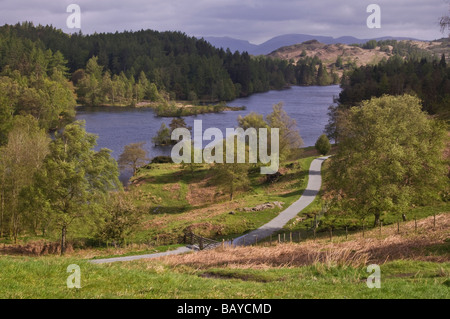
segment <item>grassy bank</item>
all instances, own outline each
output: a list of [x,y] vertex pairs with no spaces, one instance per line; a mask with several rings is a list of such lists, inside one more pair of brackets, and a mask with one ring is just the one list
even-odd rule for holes
[[[288,206],[300,197],[307,185],[309,167],[314,157],[308,157],[285,163],[282,168],[283,175],[275,183],[267,183],[264,176],[256,169],[250,176],[250,186],[247,190],[237,193],[233,201],[229,201],[229,195],[221,189],[210,183],[212,176],[208,166],[199,167],[194,173],[184,169],[180,165],[170,164],[152,164],[149,168],[141,169],[133,179],[129,190],[133,195],[137,204],[149,212],[145,217],[141,227],[130,241],[147,243],[148,241],[170,243],[178,242],[187,229],[201,235],[218,240],[232,238],[255,229],[261,226],[277,216],[280,211]],[[245,211],[245,208],[251,208],[264,202],[283,202],[282,208],[276,207],[259,211]]]
[[[240,299],[263,298],[417,298],[449,298],[449,277],[450,263],[439,264],[431,262],[399,261],[388,263],[381,267],[382,276],[382,289],[369,289],[366,285],[367,273],[365,267],[352,268],[335,266],[327,267],[320,264],[296,268],[268,269],[218,269],[198,270],[188,267],[169,267],[161,263],[133,262],[125,264],[93,265],[81,260],[52,258],[35,259],[10,257],[0,259],[0,281],[2,285],[0,298],[12,299],[33,298],[167,298],[175,299],[180,298],[236,298]],[[68,274],[65,269],[71,264],[78,264],[81,269],[81,289],[68,289],[66,285]]]
[[[95,265],[79,258],[43,257],[36,258],[24,257],[0,257],[0,281],[1,285],[0,298],[192,298],[196,299],[217,298],[249,299],[258,298],[450,298],[450,270],[448,236],[449,214],[438,215],[442,226],[434,230],[431,217],[423,221],[423,231],[417,234],[387,234],[382,238],[371,238],[361,239],[360,235],[343,242],[309,241],[299,244],[283,244],[264,247],[260,246],[220,249],[158,259]],[[366,284],[368,275],[367,264],[379,263],[381,271],[381,289],[369,289]],[[66,269],[72,263],[81,267],[81,289],[68,289],[66,285],[68,274]]]

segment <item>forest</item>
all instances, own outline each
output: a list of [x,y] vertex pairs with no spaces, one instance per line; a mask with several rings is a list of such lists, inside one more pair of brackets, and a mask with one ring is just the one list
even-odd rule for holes
[[448,115],[448,110],[450,102],[450,68],[447,67],[447,63],[444,55],[438,60],[431,58],[423,58],[419,59],[411,58],[404,60],[395,54],[394,56],[375,65],[362,66],[343,77],[341,85],[343,90],[339,97],[339,101],[342,106],[347,107],[355,105],[364,100],[368,100],[372,97],[379,97],[385,94],[394,95],[413,94],[418,96],[422,101],[424,110],[431,114],[443,113]]
[[[51,52],[67,62],[66,76],[76,85],[80,84],[77,92],[80,103],[95,105],[102,104],[136,105],[140,99],[158,100],[158,92],[163,92],[167,99],[212,102],[226,101],[273,89],[282,89],[291,85],[328,85],[336,82],[336,77],[329,75],[318,59],[305,59],[296,65],[286,61],[268,58],[263,56],[254,57],[245,52],[241,53],[215,48],[202,39],[197,39],[180,32],[160,32],[149,30],[143,30],[135,32],[109,33],[86,35],[80,33],[69,35],[51,26],[34,26],[31,22],[13,25],[6,25],[0,28],[0,40],[3,44],[0,59],[0,70],[7,65],[12,69],[29,55],[30,46],[34,46],[36,51]],[[28,48],[22,45],[28,42]]]

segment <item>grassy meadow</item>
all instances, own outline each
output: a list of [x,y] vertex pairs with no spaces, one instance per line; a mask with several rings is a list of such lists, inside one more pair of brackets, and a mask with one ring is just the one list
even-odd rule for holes
[[[448,232],[450,221],[450,214],[437,215],[439,227],[433,228],[433,218],[421,220],[421,231],[415,232],[410,221],[407,225],[408,232],[399,235],[395,233],[395,225],[386,227],[386,235],[380,238],[375,229],[363,239],[357,234],[347,240],[335,240],[331,242],[325,239],[309,240],[299,244],[293,243],[219,249],[157,259],[94,265],[79,257],[57,257],[53,256],[33,257],[8,256],[0,258],[0,298],[156,298],[191,298],[195,299],[216,298],[248,299],[255,298],[446,298],[450,298],[450,272]],[[368,275],[367,264],[379,263],[381,271],[381,289],[369,289],[366,284]],[[66,270],[72,263],[81,267],[81,289],[68,289],[66,283],[69,274]]]

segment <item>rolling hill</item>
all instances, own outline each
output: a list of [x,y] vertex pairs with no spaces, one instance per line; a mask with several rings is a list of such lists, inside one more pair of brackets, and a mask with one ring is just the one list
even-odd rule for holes
[[[246,51],[250,54],[255,55],[266,55],[282,47],[302,43],[306,41],[315,40],[325,44],[336,44],[340,43],[345,44],[363,44],[371,39],[360,39],[350,36],[344,36],[336,38],[328,36],[322,36],[303,34],[287,34],[275,37],[259,45],[253,44],[248,41],[226,37],[204,37],[204,39],[217,48],[221,48],[225,49],[229,48],[232,52],[237,51],[241,52]],[[385,40],[417,40],[412,38],[390,37],[375,38],[376,41]]]

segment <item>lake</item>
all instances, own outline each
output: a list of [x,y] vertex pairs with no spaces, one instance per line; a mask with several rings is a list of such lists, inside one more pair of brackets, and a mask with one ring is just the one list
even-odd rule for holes
[[[328,107],[333,104],[333,97],[337,97],[342,89],[337,85],[331,86],[314,86],[300,87],[296,86],[285,90],[254,94],[245,98],[240,98],[226,104],[233,106],[247,106],[245,111],[231,111],[220,113],[214,113],[185,117],[185,121],[189,126],[193,126],[194,120],[203,120],[203,130],[212,127],[219,128],[224,133],[227,128],[237,127],[237,119],[239,115],[244,116],[253,111],[265,115],[271,113],[273,105],[282,102],[288,115],[297,121],[298,127],[305,146],[313,146],[318,138],[323,132],[328,120]],[[77,110],[77,120],[84,120],[86,124],[86,131],[99,135],[97,149],[106,148],[112,150],[112,155],[116,160],[127,144],[139,142],[148,142],[145,146],[150,158],[161,155],[170,155],[171,147],[154,147],[151,140],[156,134],[163,122],[168,126],[172,118],[158,118],[151,109],[142,108],[98,107],[94,108],[80,107]]]

